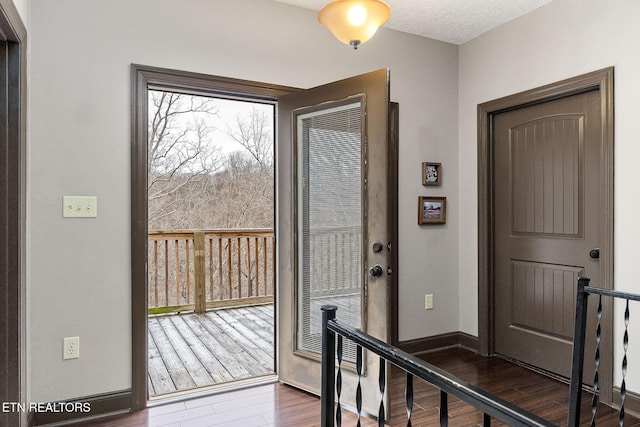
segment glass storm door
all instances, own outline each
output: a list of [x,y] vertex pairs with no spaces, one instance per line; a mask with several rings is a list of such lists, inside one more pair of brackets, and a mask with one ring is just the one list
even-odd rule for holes
[[[388,264],[387,160],[389,101],[389,71],[385,69],[292,94],[278,99],[278,210],[277,214],[278,270],[278,369],[280,380],[316,394],[320,392],[321,306],[329,303],[338,307],[337,318],[386,342],[389,338],[388,315]],[[378,388],[378,358],[365,354],[365,375],[361,380],[363,387],[364,412],[376,413],[380,400]],[[342,403],[355,407],[355,390],[358,380],[353,369],[347,368],[343,375]],[[345,346],[343,361],[355,363],[355,346]],[[380,276],[369,275],[369,270],[376,266],[383,268]]]

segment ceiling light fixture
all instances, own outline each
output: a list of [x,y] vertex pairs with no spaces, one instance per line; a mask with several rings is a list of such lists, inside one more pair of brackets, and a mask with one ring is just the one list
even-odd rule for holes
[[378,0],[337,0],[325,6],[318,14],[318,19],[321,24],[331,31],[338,40],[357,49],[359,45],[366,42],[374,35],[378,28],[387,21],[391,13],[389,6],[384,1]]

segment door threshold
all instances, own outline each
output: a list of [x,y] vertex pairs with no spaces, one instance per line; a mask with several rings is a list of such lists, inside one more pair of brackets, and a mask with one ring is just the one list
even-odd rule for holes
[[153,407],[200,398],[226,392],[234,391],[278,382],[279,379],[277,374],[270,374],[241,380],[187,390],[170,393],[149,398],[147,402],[147,408]]

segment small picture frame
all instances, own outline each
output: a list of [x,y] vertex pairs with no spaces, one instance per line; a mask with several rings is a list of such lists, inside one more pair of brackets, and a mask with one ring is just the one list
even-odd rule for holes
[[422,184],[425,186],[437,186],[441,185],[442,168],[440,163],[426,162],[422,162]]
[[418,224],[421,225],[442,224],[446,224],[446,197],[438,196],[419,196],[418,207]]

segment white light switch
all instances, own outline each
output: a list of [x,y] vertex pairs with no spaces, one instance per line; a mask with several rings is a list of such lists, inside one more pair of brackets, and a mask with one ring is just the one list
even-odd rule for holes
[[97,197],[93,196],[63,196],[63,217],[90,217],[94,218],[97,217]]

